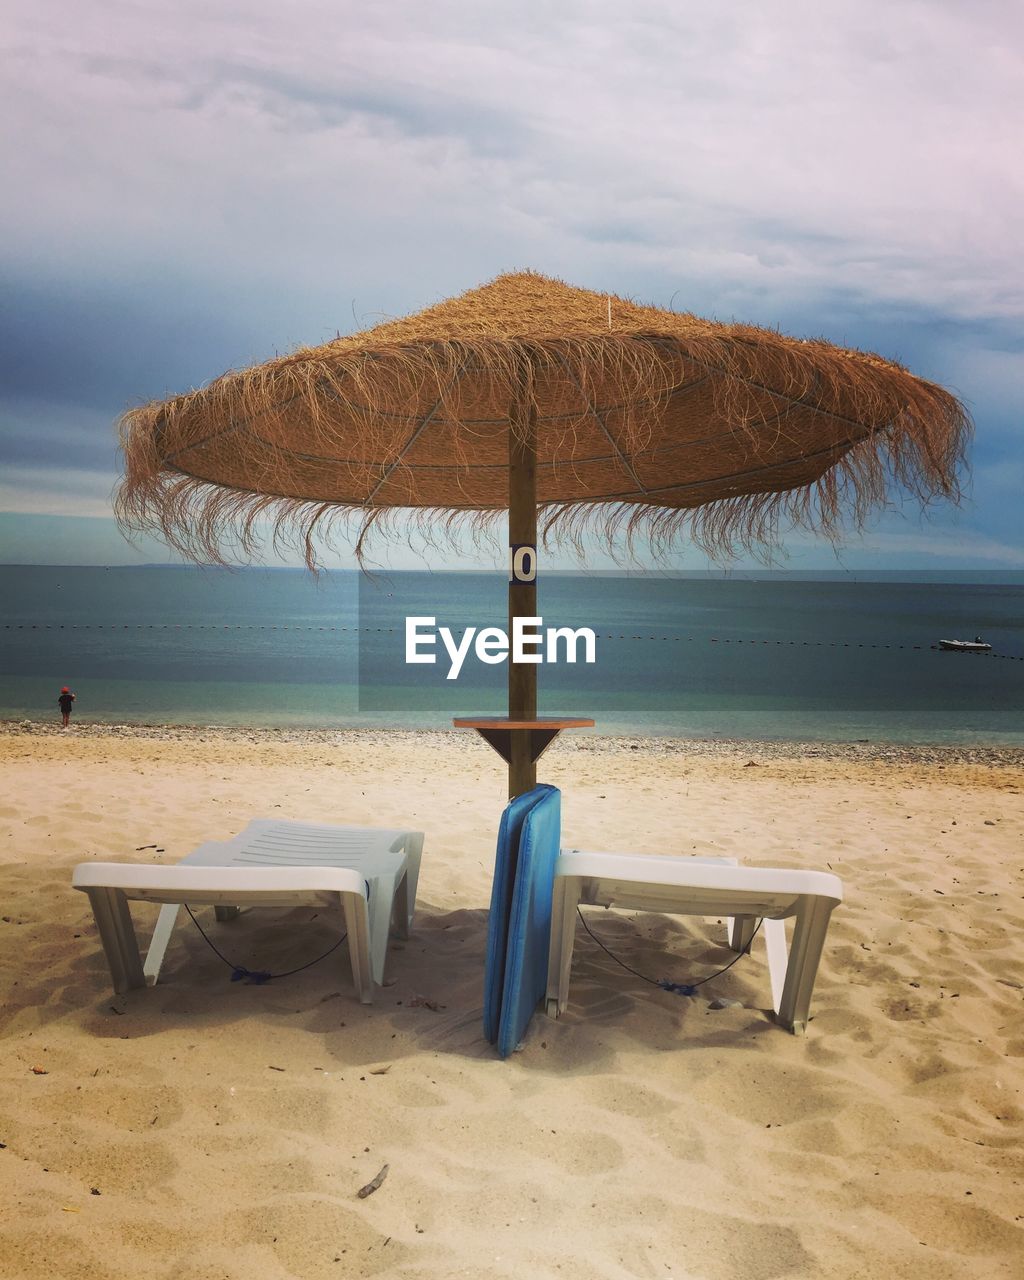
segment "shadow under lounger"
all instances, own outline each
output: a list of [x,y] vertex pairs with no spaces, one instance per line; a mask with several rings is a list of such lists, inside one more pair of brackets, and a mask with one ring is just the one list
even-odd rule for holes
[[[414,911],[424,833],[414,831],[257,819],[229,841],[205,843],[177,864],[83,863],[74,868],[73,887],[88,893],[116,992],[155,984],[181,905],[214,905],[219,919],[230,919],[242,905],[284,907],[311,906],[338,911],[344,918],[354,983],[362,1003],[372,1003],[374,982],[381,984],[390,930],[407,938]],[[128,903],[133,899],[163,904],[143,963]]]
[[[758,920],[763,920],[774,1012],[778,1023],[795,1034],[804,1033],[817,970],[832,910],[843,900],[842,881],[835,875],[825,872],[747,867],[728,860],[604,853],[562,850],[555,867],[546,1004],[548,1016],[558,1017],[567,1006],[578,903],[697,916],[722,916],[730,919],[729,941],[733,951],[748,951]],[[787,947],[785,919],[794,918],[793,938]]]

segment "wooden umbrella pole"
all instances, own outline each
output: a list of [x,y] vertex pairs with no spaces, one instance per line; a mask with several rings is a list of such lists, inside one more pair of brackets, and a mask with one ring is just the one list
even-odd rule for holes
[[[513,634],[515,617],[536,617],[536,550],[537,528],[536,463],[537,447],[536,407],[524,388],[524,395],[512,405],[509,438],[509,526],[510,560],[508,597],[509,635]],[[508,669],[508,714],[510,720],[535,720],[537,712],[537,664],[512,662],[510,654]],[[532,756],[530,731],[510,732],[509,798],[515,797],[536,785],[536,763]]]

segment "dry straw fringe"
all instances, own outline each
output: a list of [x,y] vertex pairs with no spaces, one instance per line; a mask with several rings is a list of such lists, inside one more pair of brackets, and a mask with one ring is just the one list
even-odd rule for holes
[[316,566],[319,545],[352,539],[361,562],[373,540],[415,535],[439,544],[486,534],[508,506],[503,468],[508,431],[537,430],[543,538],[582,553],[590,538],[627,557],[641,542],[663,555],[684,535],[714,557],[771,547],[789,526],[837,537],[844,519],[859,527],[890,493],[957,501],[971,423],[965,407],[946,390],[876,356],[743,325],[725,325],[616,299],[609,328],[607,297],[532,274],[520,272],[416,315],[221,377],[203,389],[129,411],[120,423],[126,473],[115,503],[124,530],[155,532],[189,559],[206,562],[244,561],[258,555],[267,523],[275,550],[299,547],[308,565]]

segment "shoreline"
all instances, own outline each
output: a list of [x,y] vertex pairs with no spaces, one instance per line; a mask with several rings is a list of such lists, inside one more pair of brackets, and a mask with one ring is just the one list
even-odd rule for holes
[[[574,735],[566,732],[549,748],[550,755],[626,755],[634,753],[660,757],[675,755],[727,759],[756,755],[773,760],[822,760],[843,762],[949,766],[968,765],[996,768],[1024,768],[1024,747],[988,745],[772,739],[690,738],[653,735]],[[310,746],[396,746],[401,744],[442,747],[462,752],[477,751],[480,745],[474,734],[460,729],[425,729],[365,727],[318,729],[303,727],[94,722],[73,720],[68,730],[49,722],[0,718],[0,738],[83,738],[175,742]]]

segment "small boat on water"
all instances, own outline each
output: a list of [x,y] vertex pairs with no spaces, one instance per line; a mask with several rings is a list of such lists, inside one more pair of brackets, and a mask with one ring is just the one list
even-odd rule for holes
[[939,640],[940,649],[959,652],[973,652],[978,653],[991,651],[992,645],[984,641],[977,635],[973,641],[959,640]]

